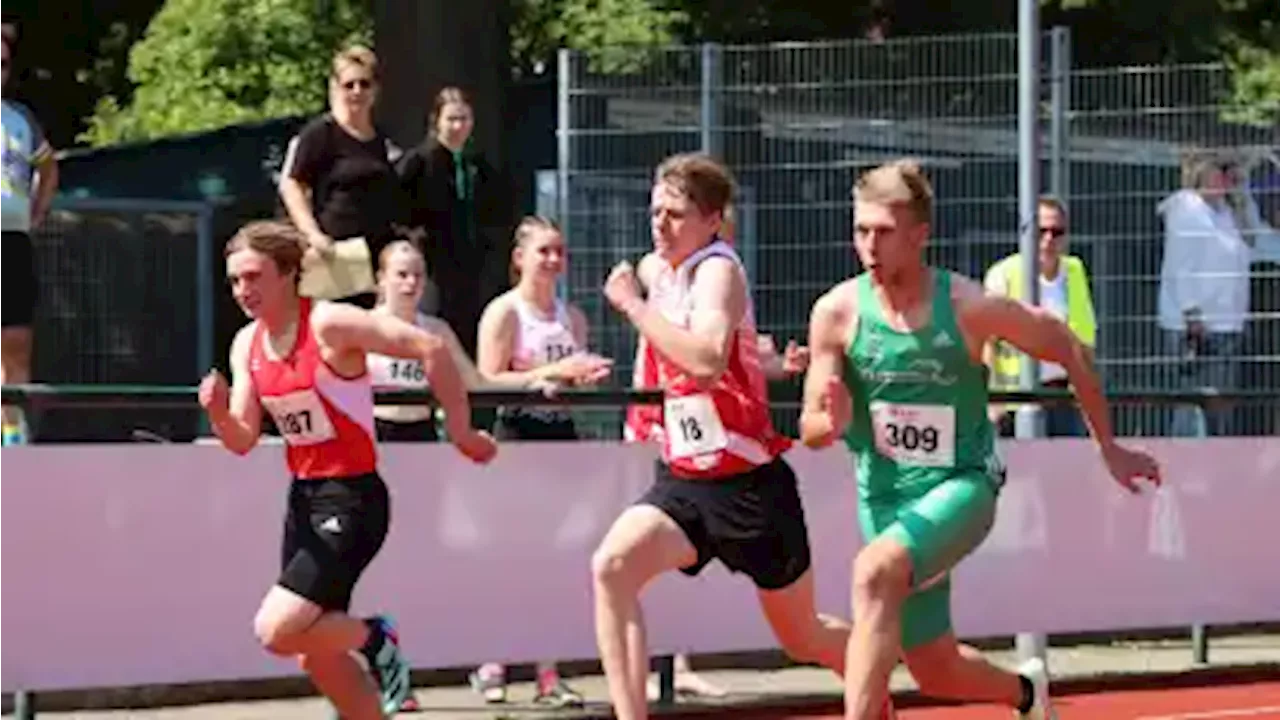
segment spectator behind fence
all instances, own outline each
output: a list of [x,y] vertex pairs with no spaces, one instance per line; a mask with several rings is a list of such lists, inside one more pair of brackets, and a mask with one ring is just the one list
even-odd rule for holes
[[[379,256],[377,277],[378,287],[378,301],[373,313],[391,315],[422,328],[445,339],[468,387],[474,389],[485,384],[471,360],[462,349],[453,331],[440,319],[422,313],[419,309],[425,281],[425,266],[421,252],[407,240],[397,240],[386,246]],[[434,441],[438,439],[438,427],[432,408],[419,404],[404,405],[377,405],[374,410],[377,438],[382,442]],[[367,363],[376,390],[425,390],[428,386],[424,367],[421,361],[370,354]]]
[[[613,362],[587,351],[589,331],[587,318],[579,308],[556,297],[556,282],[565,273],[565,241],[555,223],[540,217],[527,217],[517,226],[510,270],[516,281],[515,288],[494,299],[485,309],[479,329],[479,369],[487,380],[530,387],[591,386],[608,376]],[[536,441],[569,441],[579,437],[570,413],[561,409],[502,408],[493,433],[504,440]],[[535,703],[553,707],[580,706],[584,699],[561,679],[555,661],[538,662]],[[470,675],[471,684],[490,704],[506,701],[506,671],[501,663],[487,662]]]
[[420,145],[409,150],[399,164],[400,181],[407,199],[410,226],[425,233],[422,243],[429,277],[438,298],[439,308],[428,308],[452,326],[466,351],[475,357],[477,330],[481,314],[488,301],[509,287],[507,273],[511,250],[510,241],[515,223],[515,202],[508,179],[490,164],[476,147],[472,136],[475,120],[470,99],[458,88],[446,87],[436,95],[429,118],[428,135]]
[[[289,144],[281,174],[279,192],[291,220],[306,236],[312,248],[323,255],[331,253],[334,240],[363,237],[368,245],[372,264],[393,238],[404,207],[393,164],[402,154],[374,124],[373,111],[378,94],[378,63],[374,52],[358,45],[338,53],[333,60],[329,84],[330,112],[311,120]],[[369,292],[342,299],[365,308],[373,307],[377,294]]]
[[[1194,150],[1183,161],[1183,188],[1160,201],[1156,210],[1164,219],[1165,241],[1158,302],[1159,323],[1170,362],[1164,363],[1167,387],[1231,391],[1239,388],[1241,352],[1250,303],[1250,263],[1260,259],[1280,260],[1280,235],[1263,221],[1257,204],[1240,182],[1239,161],[1222,153]],[[1233,407],[1221,403],[1207,407],[1204,414],[1205,431],[1213,436],[1237,433]],[[1174,409],[1168,433],[1175,436],[1199,435],[1198,408],[1187,406]]]
[[[8,98],[12,52],[17,30],[5,23],[3,30],[3,130],[4,140],[2,170],[3,311],[2,329],[0,333],[0,383],[17,384],[30,382],[33,319],[38,292],[33,243],[30,233],[41,225],[51,205],[58,184],[58,168],[53,151],[33,113],[25,106]],[[28,442],[29,436],[25,414],[19,406],[4,406],[3,413],[2,441],[5,446]]]
[[[1040,234],[1038,243],[1039,281],[1039,305],[1065,322],[1089,351],[1091,365],[1097,336],[1096,316],[1086,266],[1080,258],[1066,253],[1068,241],[1068,217],[1064,204],[1057,198],[1041,197],[1037,209]],[[1001,342],[986,349],[985,355],[991,371],[991,387],[1010,391],[1018,388],[1023,364],[1029,361],[1026,355]],[[987,292],[1025,301],[1024,274],[1021,253],[1015,253],[1000,260],[988,270],[984,282]],[[1085,429],[1074,403],[1049,405],[1045,409],[1045,434],[1050,437],[1084,436]],[[1047,388],[1068,389],[1066,369],[1054,363],[1042,362],[1039,366],[1040,382]],[[1012,436],[1011,412],[1016,406],[992,405],[992,418],[997,424],[1002,435]]]

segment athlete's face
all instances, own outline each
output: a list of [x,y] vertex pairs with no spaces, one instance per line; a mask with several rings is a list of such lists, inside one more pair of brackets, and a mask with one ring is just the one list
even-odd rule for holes
[[447,147],[454,150],[461,148],[470,137],[474,128],[474,119],[472,109],[468,104],[459,102],[451,102],[445,104],[441,109],[437,119],[436,131],[440,142]]
[[381,290],[387,299],[396,303],[416,306],[421,299],[424,291],[425,273],[425,264],[421,254],[407,247],[401,246],[389,256],[381,273],[380,280]]
[[292,274],[282,275],[272,257],[248,248],[233,252],[226,260],[227,279],[235,299],[245,314],[251,318],[257,318],[281,306],[297,288]]
[[921,264],[924,245],[929,233],[929,225],[916,220],[905,206],[856,201],[854,205],[855,220],[854,243],[860,262],[877,282],[891,284],[898,282],[904,273]]
[[693,201],[680,189],[666,182],[659,182],[653,188],[651,196],[651,230],[655,251],[659,257],[673,264],[677,264],[708,243],[721,227],[722,217],[720,212],[703,213]]
[[546,280],[554,280],[564,272],[566,264],[566,249],[564,239],[559,232],[549,229],[538,229],[515,249],[513,259],[521,274],[521,278],[532,278]]

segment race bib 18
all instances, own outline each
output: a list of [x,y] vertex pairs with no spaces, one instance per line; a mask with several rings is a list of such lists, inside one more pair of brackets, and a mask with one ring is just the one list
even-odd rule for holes
[[670,458],[675,459],[691,457],[712,453],[726,448],[728,444],[727,435],[713,401],[708,394],[666,399],[664,404],[665,412],[664,422],[666,435],[669,441]]
[[870,403],[870,409],[877,452],[901,464],[928,467],[953,467],[955,463],[955,411],[953,407],[942,405],[897,404],[878,401]]
[[261,398],[264,407],[272,416],[278,430],[287,444],[297,446],[315,445],[336,438],[336,432],[319,397],[314,390],[307,389],[281,396]]

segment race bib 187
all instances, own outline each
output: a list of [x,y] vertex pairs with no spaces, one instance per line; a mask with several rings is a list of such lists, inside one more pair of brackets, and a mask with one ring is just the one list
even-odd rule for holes
[[314,390],[309,389],[294,392],[287,395],[260,398],[264,407],[271,415],[279,432],[287,444],[297,446],[313,445],[331,440],[336,437],[336,432],[319,397]]
[[665,414],[664,423],[671,458],[676,459],[692,457],[712,453],[726,448],[728,444],[727,435],[713,401],[707,393],[690,396],[667,399],[664,404]]
[[953,467],[955,463],[955,411],[953,407],[942,405],[899,404],[878,401],[870,403],[870,408],[876,449],[882,455],[903,465],[930,467]]

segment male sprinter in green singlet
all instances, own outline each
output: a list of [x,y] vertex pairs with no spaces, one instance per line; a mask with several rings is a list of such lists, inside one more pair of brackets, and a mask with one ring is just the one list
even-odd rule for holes
[[810,359],[800,431],[806,446],[824,447],[843,435],[857,462],[860,523],[867,542],[853,566],[854,629],[848,646],[845,697],[847,720],[871,720],[880,709],[900,650],[923,693],[950,698],[1003,703],[1016,709],[1015,717],[1044,720],[1053,718],[1044,663],[1033,659],[1016,674],[988,665],[975,650],[958,645],[951,625],[949,571],[978,547],[993,525],[997,495],[1005,477],[987,414],[987,385],[981,360],[983,345],[999,338],[1037,358],[1063,365],[1112,477],[1130,492],[1138,492],[1137,477],[1160,483],[1159,468],[1150,456],[1120,447],[1112,435],[1107,404],[1085,350],[1068,327],[1049,313],[1003,297],[986,296],[979,283],[927,265],[923,259],[933,202],[931,185],[915,163],[897,162],[867,172],[853,188],[856,250],[867,272],[834,287],[815,303],[810,322]]

